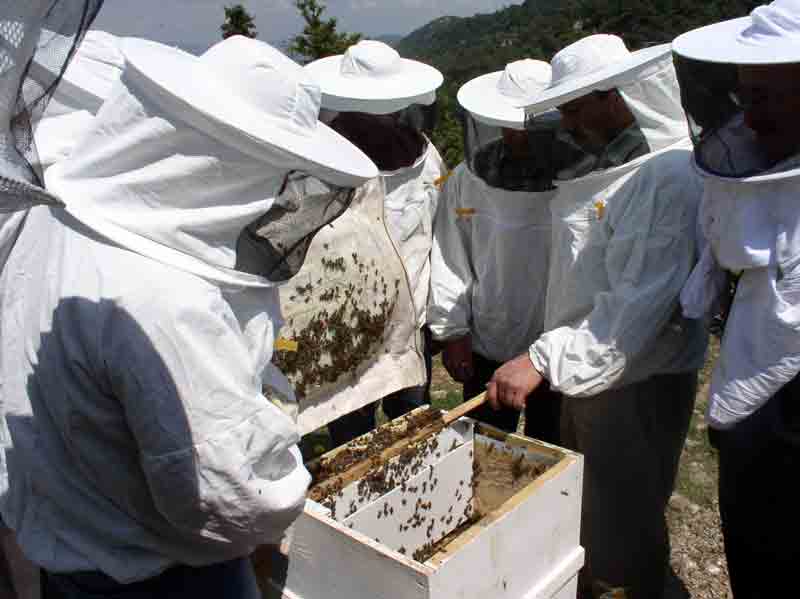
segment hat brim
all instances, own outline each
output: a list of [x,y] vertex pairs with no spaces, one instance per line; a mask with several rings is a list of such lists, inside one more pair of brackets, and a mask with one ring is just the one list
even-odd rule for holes
[[510,98],[500,93],[498,89],[498,83],[503,74],[502,70],[477,77],[462,85],[457,94],[457,99],[460,105],[477,119],[487,125],[505,128],[513,128],[518,129],[524,127],[525,121],[525,112],[522,108],[515,106]]
[[670,44],[662,44],[633,52],[627,59],[612,64],[593,73],[554,85],[533,98],[522,100],[520,104],[527,114],[538,114],[558,107],[566,103],[595,91],[607,91],[624,85],[635,79],[644,70],[671,54]]
[[312,132],[294,132],[275,123],[272,116],[238,98],[235,94],[224,92],[230,86],[218,79],[212,70],[198,58],[179,49],[140,39],[126,39],[121,48],[130,66],[141,76],[214,123],[226,137],[234,134],[238,146],[254,157],[269,160],[279,156],[283,165],[307,172],[328,183],[349,187],[356,187],[378,175],[378,169],[366,155],[350,142],[319,121]]
[[721,22],[702,27],[683,34],[677,37],[672,44],[673,51],[681,56],[691,59],[714,63],[747,65],[800,63],[800,43],[794,41],[775,39],[768,44],[760,45],[744,42],[740,36],[752,23],[752,19],[748,16]]
[[396,74],[379,77],[362,78],[346,76],[341,73],[342,54],[317,60],[304,67],[321,87],[323,94],[322,106],[327,109],[343,111],[354,111],[383,114],[401,109],[416,103],[431,103],[427,98],[443,84],[443,75],[435,68],[417,61],[402,59],[402,69]]

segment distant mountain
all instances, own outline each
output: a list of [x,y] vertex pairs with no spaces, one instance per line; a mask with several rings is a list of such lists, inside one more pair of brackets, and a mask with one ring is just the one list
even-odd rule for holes
[[507,63],[526,57],[549,60],[555,52],[572,42],[591,33],[601,32],[621,35],[632,50],[669,41],[681,33],[715,21],[745,15],[762,1],[748,0],[526,0],[523,4],[508,7],[491,14],[479,14],[472,17],[441,17],[416,30],[398,42],[395,46],[402,56],[420,60],[438,68],[445,75],[445,83],[439,93],[440,123],[433,135],[433,140],[451,166],[460,161],[463,153],[460,130],[456,116],[458,108],[455,98],[458,88],[466,81],[481,74],[503,69]]
[[469,18],[451,17],[441,17],[406,36],[396,47],[403,56],[422,60],[435,66],[444,72],[450,80],[465,81],[474,76],[494,70],[502,69],[506,63],[524,57],[547,59],[564,44],[565,33],[571,32],[573,26],[570,13],[563,0],[527,0],[524,4],[512,6],[490,14],[479,14]]
[[368,39],[371,39],[383,42],[391,46],[396,46],[405,36],[398,34],[382,34],[384,35],[370,36],[364,36]]
[[509,7],[490,14],[478,14],[469,18],[441,17],[416,30],[401,40],[396,47],[403,56],[428,62],[441,70],[451,79],[463,81],[480,74],[503,68],[508,62],[525,57],[549,60],[553,54],[567,44],[590,33],[600,32],[620,34],[632,49],[670,41],[681,33],[716,20],[744,15],[762,2],[746,0],[526,0],[523,4]]

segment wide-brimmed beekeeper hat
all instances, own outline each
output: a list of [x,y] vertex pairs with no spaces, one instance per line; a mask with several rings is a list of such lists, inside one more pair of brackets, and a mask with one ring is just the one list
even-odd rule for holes
[[397,51],[384,43],[365,39],[348,48],[344,54],[320,59],[308,64],[305,68],[314,80],[318,81],[323,93],[322,106],[326,109],[344,112],[363,112],[373,114],[387,114],[399,111],[414,104],[431,105],[435,100],[435,92],[443,82],[443,76],[437,69],[421,62],[402,58]]
[[681,35],[673,43],[673,51],[687,58],[709,62],[732,64],[780,64],[800,62],[800,0],[776,0],[770,4],[758,7],[748,16],[725,21],[702,27]]
[[320,88],[299,65],[269,45],[241,36],[234,36],[214,46],[199,58],[177,49],[141,39],[126,39],[122,45],[128,66],[161,91],[170,101],[185,104],[184,118],[191,121],[203,120],[203,129],[213,128],[216,139],[229,142],[247,154],[288,170],[303,170],[326,182],[347,187],[355,187],[378,174],[377,168],[367,156],[352,144],[318,120],[321,96]]
[[525,122],[525,112],[520,106],[521,101],[532,98],[546,90],[551,82],[552,70],[550,65],[544,61],[529,59],[523,59],[508,64],[503,71],[492,72],[470,80],[459,89],[457,99],[460,105],[477,119],[488,125],[507,128],[523,129]]
[[595,91],[607,91],[627,84],[639,77],[644,71],[670,55],[670,44],[663,44],[631,52],[619,36],[607,34],[594,34],[586,37],[572,44],[555,54],[551,62],[552,70],[552,79],[547,89],[520,102],[520,106],[524,106],[528,114],[537,114],[559,106]]

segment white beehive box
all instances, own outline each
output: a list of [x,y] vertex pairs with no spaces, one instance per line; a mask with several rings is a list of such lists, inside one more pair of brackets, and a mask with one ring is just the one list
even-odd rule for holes
[[[323,457],[321,464],[354,463],[344,473],[313,486],[305,509],[295,525],[287,553],[263,549],[253,558],[265,597],[292,599],[550,599],[575,599],[578,573],[584,562],[579,542],[583,461],[580,455],[526,438],[507,434],[464,418],[423,441],[410,444],[401,437],[413,437],[413,431],[400,434],[398,420]],[[394,449],[379,456],[379,449],[389,443]],[[386,461],[396,447],[405,445],[399,454]],[[363,454],[375,454],[363,463]]]

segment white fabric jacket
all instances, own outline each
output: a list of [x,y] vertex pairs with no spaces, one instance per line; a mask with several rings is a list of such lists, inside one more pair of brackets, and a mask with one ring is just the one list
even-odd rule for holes
[[702,187],[692,166],[687,124],[681,117],[680,95],[671,57],[667,54],[630,82],[618,88],[652,152],[624,165],[556,184],[559,190],[553,204],[553,240],[544,334],[531,346],[529,354],[533,363],[555,389],[569,396],[592,396],[612,388],[643,380],[653,375],[689,371],[702,366],[707,341],[702,323],[683,318],[679,305],[679,294],[696,261],[696,222]]
[[524,352],[544,330],[545,301],[551,240],[551,221],[550,204],[556,192],[537,193],[509,191],[491,187],[461,163],[445,183],[435,222],[432,257],[431,296],[428,311],[428,322],[435,339],[443,340],[454,339],[471,333],[474,351],[490,360],[506,361]]
[[0,453],[8,464],[8,477],[0,480],[0,509],[30,559],[52,571],[101,570],[122,583],[148,578],[177,563],[199,566],[249,554],[257,545],[277,541],[300,511],[310,479],[297,450],[298,433],[292,420],[262,396],[262,383],[287,388],[270,364],[275,333],[281,323],[277,288],[258,277],[233,271],[236,241],[243,227],[269,209],[286,173],[219,141],[210,133],[186,125],[187,108],[178,101],[172,103],[137,72],[126,72],[112,101],[103,106],[83,144],[70,157],[47,170],[47,188],[64,200],[68,208],[37,208],[30,213],[0,279],[0,381]]
[[431,275],[430,259],[433,233],[433,221],[440,193],[437,183],[448,171],[434,144],[428,142],[426,150],[416,163],[410,167],[391,172],[381,172],[380,176],[385,190],[385,217],[387,228],[400,254],[413,295],[418,329],[425,325]]
[[698,180],[692,175],[688,142],[656,155],[648,155],[628,164],[560,185],[553,206],[553,245],[548,288],[545,333],[530,348],[530,359],[555,389],[571,396],[590,396],[658,374],[688,371],[702,366],[706,344],[704,328],[701,322],[682,319],[677,298],[695,262],[695,223],[701,190]]
[[727,318],[721,350],[712,378],[707,419],[712,428],[729,428],[756,412],[784,385],[800,374],[800,212],[797,205],[797,194],[800,171],[795,160],[778,166],[770,173],[738,180],[706,175],[700,220],[708,243],[701,262],[694,271],[683,293],[684,313],[698,318],[712,308],[725,285],[725,270],[740,275],[734,300]]

